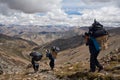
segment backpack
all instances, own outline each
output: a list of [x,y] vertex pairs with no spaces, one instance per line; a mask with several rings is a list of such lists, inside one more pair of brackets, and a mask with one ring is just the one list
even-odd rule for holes
[[102,36],[107,34],[107,31],[102,27],[104,26],[97,21],[95,19],[94,22],[90,28],[89,29],[90,36],[94,37],[94,38]]
[[94,21],[95,22],[91,25],[93,26],[89,28],[89,32],[90,36],[95,38],[100,45],[101,46],[101,50],[102,48],[103,50],[107,48],[107,44],[106,43],[108,39],[108,32],[102,27],[104,26],[99,23],[100,22]]
[[104,50],[108,48],[108,41],[107,43],[108,39],[108,35],[103,35],[105,36],[97,37],[96,39],[100,45],[102,50]]
[[29,53],[31,54],[29,55],[33,57],[35,61],[38,61],[42,59],[43,55],[41,53],[37,52],[31,52],[33,53]]
[[60,48],[55,46],[51,47],[51,50],[55,52],[59,52],[60,50]]
[[92,37],[96,38],[101,36],[108,35],[108,33],[103,27],[99,26],[93,26],[89,28],[89,32]]

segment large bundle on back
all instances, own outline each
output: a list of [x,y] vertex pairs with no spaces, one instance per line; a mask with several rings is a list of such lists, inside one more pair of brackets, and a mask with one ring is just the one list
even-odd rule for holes
[[102,50],[104,50],[108,48],[107,44],[108,38],[108,32],[103,28],[103,24],[102,26],[99,22],[98,23],[95,19],[94,22],[90,28],[89,27],[89,32],[90,36],[94,37],[98,42],[100,45]]
[[41,60],[43,56],[42,53],[36,52],[34,51],[30,53],[30,56],[34,58],[35,61],[40,61]]
[[59,49],[61,48],[55,46],[51,47],[52,55],[55,59],[57,57],[57,53],[61,50]]

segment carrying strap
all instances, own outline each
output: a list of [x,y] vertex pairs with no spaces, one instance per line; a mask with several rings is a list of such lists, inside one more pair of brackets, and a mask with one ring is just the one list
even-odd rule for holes
[[96,50],[99,51],[101,50],[101,47],[97,40],[93,37],[90,37],[90,38],[92,41],[94,45]]

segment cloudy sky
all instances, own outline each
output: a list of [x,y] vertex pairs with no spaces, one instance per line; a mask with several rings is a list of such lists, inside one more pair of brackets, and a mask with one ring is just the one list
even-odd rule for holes
[[79,26],[87,26],[91,24],[92,24],[93,20],[96,19],[104,25],[107,26],[119,26],[120,28],[120,0],[0,0],[0,23],[5,24],[22,24],[20,25],[29,24],[46,25],[62,25]]

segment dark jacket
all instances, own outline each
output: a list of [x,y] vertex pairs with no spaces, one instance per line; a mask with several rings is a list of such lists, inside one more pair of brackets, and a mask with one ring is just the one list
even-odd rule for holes
[[96,54],[100,52],[98,51],[97,51],[93,42],[91,39],[88,39],[87,43],[85,44],[89,46],[90,55],[91,54]]

